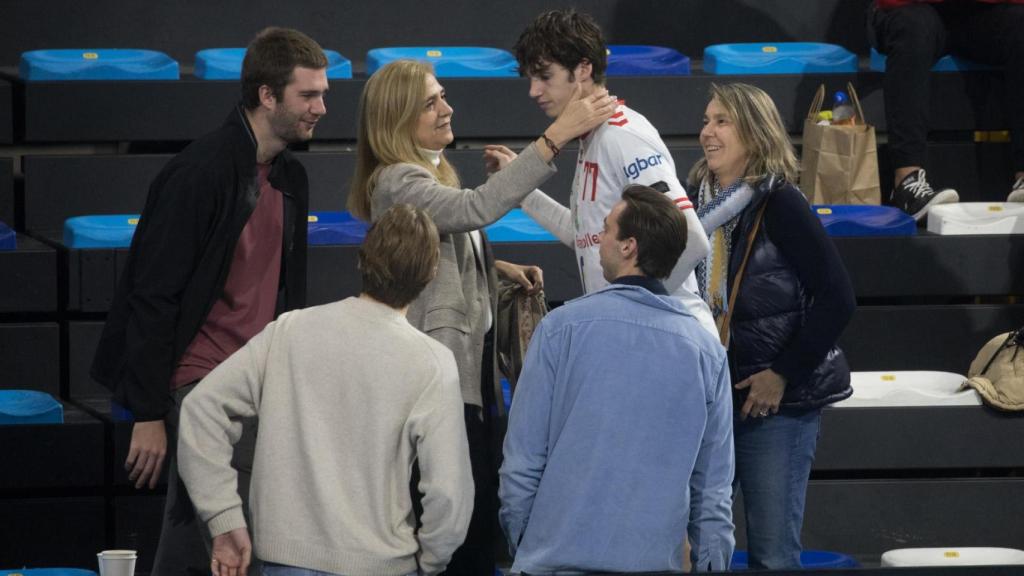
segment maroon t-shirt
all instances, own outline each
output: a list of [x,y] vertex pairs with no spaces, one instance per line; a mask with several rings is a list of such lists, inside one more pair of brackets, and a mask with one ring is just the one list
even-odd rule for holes
[[238,240],[222,294],[214,304],[204,323],[179,361],[171,380],[171,389],[175,389],[201,379],[273,320],[276,306],[281,264],[283,224],[283,200],[281,192],[273,187],[268,180],[270,165],[259,164],[258,169],[259,196],[257,204]]

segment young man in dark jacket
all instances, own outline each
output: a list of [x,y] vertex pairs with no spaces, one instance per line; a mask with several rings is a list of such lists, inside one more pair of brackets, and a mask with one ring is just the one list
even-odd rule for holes
[[[168,163],[152,183],[117,292],[93,362],[92,377],[113,390],[115,399],[131,410],[135,418],[126,469],[136,488],[156,486],[168,446],[175,446],[179,408],[184,397],[206,375],[281,312],[304,306],[308,183],[305,170],[285,147],[311,138],[316,122],[327,112],[323,101],[328,88],[325,53],[312,39],[293,29],[269,28],[258,34],[247,49],[242,71],[242,100],[219,129],[195,141]],[[208,570],[209,558],[191,502],[179,480],[172,455],[163,528],[152,572],[156,575]],[[247,492],[254,426],[236,448],[235,463],[243,474],[239,488]]]

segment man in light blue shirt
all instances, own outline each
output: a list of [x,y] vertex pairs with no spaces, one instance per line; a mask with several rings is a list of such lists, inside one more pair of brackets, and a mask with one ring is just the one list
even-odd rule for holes
[[731,487],[734,468],[730,382],[725,350],[662,285],[686,245],[686,222],[670,199],[648,186],[629,187],[605,219],[600,238],[600,266],[610,285],[555,310],[542,321],[532,339],[511,410],[501,473],[501,522],[514,556],[513,573],[568,574],[595,572],[683,571],[684,542],[688,537],[692,547],[690,558],[696,570],[727,570],[734,547]]

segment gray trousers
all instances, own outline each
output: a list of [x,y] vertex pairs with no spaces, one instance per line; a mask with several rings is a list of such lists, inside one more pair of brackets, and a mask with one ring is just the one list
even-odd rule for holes
[[[176,452],[181,403],[197,384],[193,383],[173,391],[175,404],[165,419],[168,442],[168,476],[167,493],[160,538],[151,573],[152,576],[206,575],[210,573],[210,554],[212,541],[205,523],[197,515],[184,484],[178,474]],[[243,420],[243,434],[234,448],[232,465],[238,473],[238,489],[243,505],[243,510],[251,531],[251,516],[249,508],[249,491],[257,428],[256,420]],[[260,564],[254,555],[249,574],[261,574]]]

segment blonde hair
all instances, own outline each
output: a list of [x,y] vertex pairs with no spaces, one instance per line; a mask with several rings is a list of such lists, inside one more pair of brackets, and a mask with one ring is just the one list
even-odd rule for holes
[[356,168],[347,201],[347,208],[356,216],[368,222],[371,218],[371,201],[378,174],[385,167],[401,163],[415,164],[429,171],[442,184],[458,188],[459,180],[454,169],[442,154],[440,164],[436,167],[420,152],[414,135],[426,97],[426,78],[433,73],[433,68],[429,63],[410,60],[399,60],[388,64],[377,71],[368,79],[361,96],[358,115]]
[[[710,100],[718,100],[736,127],[738,137],[747,151],[748,158],[743,180],[753,184],[773,174],[783,176],[789,181],[795,183],[799,173],[798,160],[777,108],[770,96],[758,87],[742,83],[719,85],[712,83],[709,93]],[[706,158],[701,158],[689,172],[688,181],[691,186],[697,186],[709,176]]]

